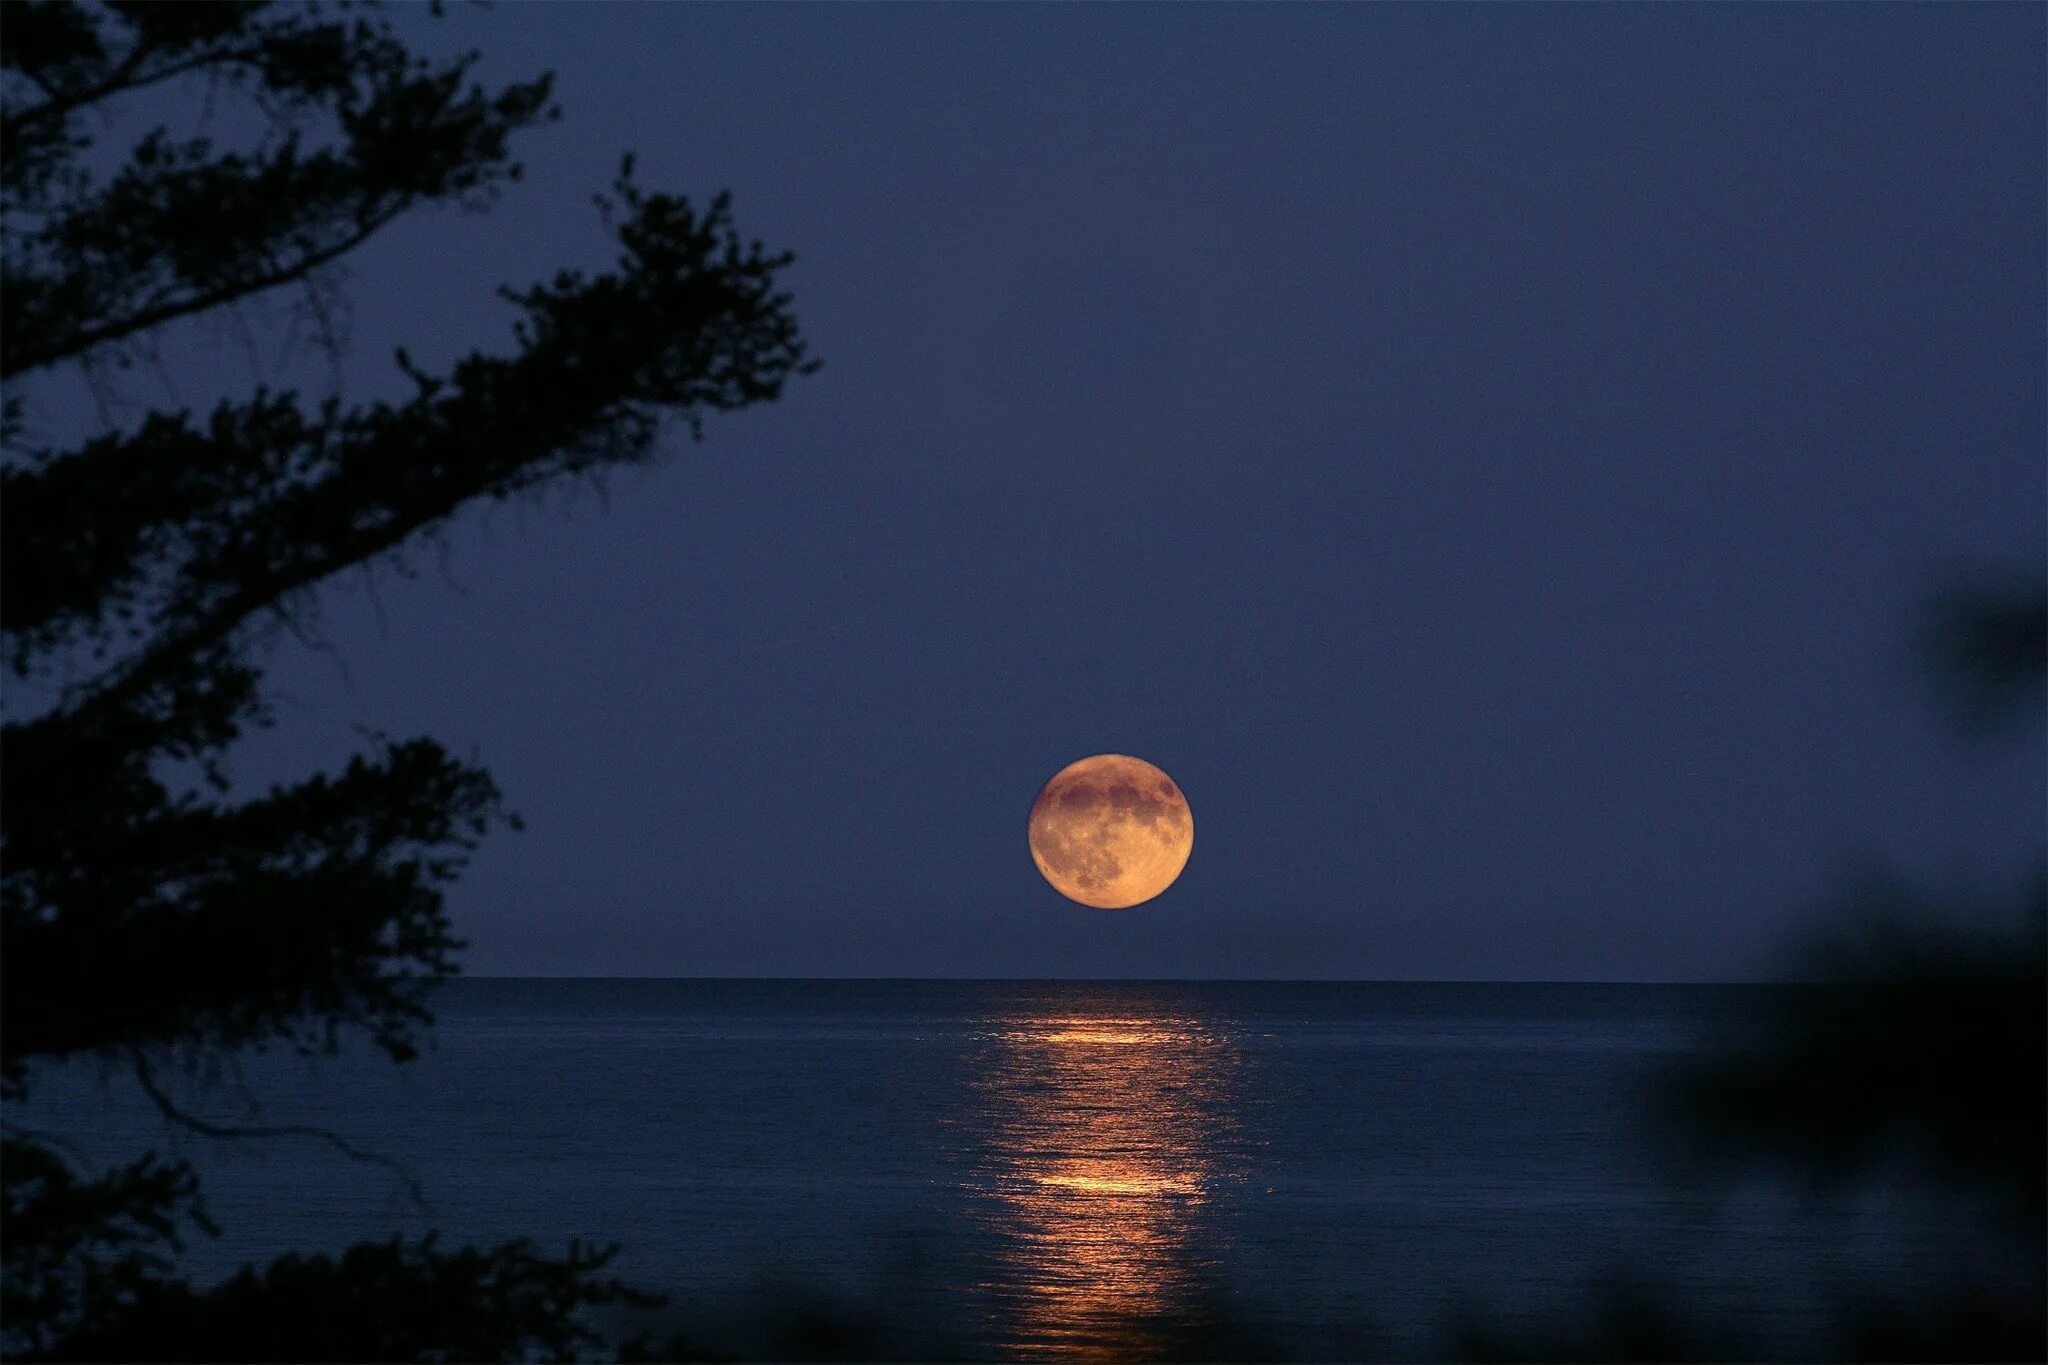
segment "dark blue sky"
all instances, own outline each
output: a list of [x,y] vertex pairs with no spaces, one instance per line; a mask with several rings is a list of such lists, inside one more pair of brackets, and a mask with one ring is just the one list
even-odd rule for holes
[[[353,260],[352,394],[394,391],[393,343],[429,363],[507,335],[492,289],[605,255],[589,196],[630,148],[648,185],[733,194],[742,230],[800,253],[789,282],[824,371],[609,490],[466,516],[416,579],[350,580],[324,595],[329,654],[275,646],[284,721],[243,762],[252,782],[330,762],[360,727],[435,734],[488,761],[528,828],[493,837],[451,902],[475,972],[552,974],[1151,975],[1709,979],[1754,975],[1844,868],[1881,857],[1945,885],[2005,887],[2042,845],[2044,772],[2038,726],[2005,747],[1963,745],[1930,705],[1905,639],[1924,595],[1976,564],[2038,570],[2044,554],[2044,14],[2040,6],[681,7],[512,5],[417,24],[437,44],[484,47],[493,79],[556,68],[565,120],[525,140],[529,177],[488,219],[449,212],[394,231]],[[1197,817],[1194,859],[1165,898],[1121,915],[1070,906],[1041,883],[1023,844],[1029,802],[1057,767],[1101,749],[1143,755],[1185,787]],[[213,362],[240,385],[250,363],[221,338]]]

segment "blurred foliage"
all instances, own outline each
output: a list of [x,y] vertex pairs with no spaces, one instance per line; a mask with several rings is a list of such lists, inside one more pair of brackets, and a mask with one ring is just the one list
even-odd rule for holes
[[1942,1185],[1980,1189],[2020,1225],[2039,1234],[2044,1216],[2044,1160],[2048,1146],[2048,980],[2043,973],[2048,882],[2037,877],[2004,929],[1986,926],[1987,915],[1891,880],[1849,891],[1830,915],[1835,922],[1804,944],[1789,973],[1802,984],[1773,992],[1751,1035],[1699,1060],[1677,1076],[1684,1119],[1725,1155],[1745,1154],[1788,1161],[1824,1183],[1840,1184],[1903,1157]]
[[[1979,1188],[2006,1207],[2036,1263],[2042,1258],[2048,1150],[2048,861],[2036,861],[2017,904],[2005,910],[1959,903],[1880,875],[1848,887],[1790,958],[1785,975],[1804,986],[1780,991],[1753,1035],[1689,1067],[1675,1078],[1685,1114],[1709,1139],[1730,1151],[1766,1155],[1830,1181],[1846,1179],[1889,1156],[1905,1155],[1946,1185]],[[1924,632],[1933,666],[1971,719],[1994,719],[2031,706],[2037,718],[2048,674],[2048,594],[2033,587],[1955,589],[1933,599]]]
[[[503,811],[490,776],[427,738],[381,739],[334,771],[233,801],[222,762],[239,737],[270,719],[257,643],[266,627],[294,627],[317,585],[346,568],[396,564],[465,505],[654,459],[664,426],[769,401],[811,365],[779,276],[791,259],[739,238],[723,196],[703,207],[637,186],[629,158],[598,205],[618,244],[613,265],[501,292],[519,316],[509,354],[473,353],[432,374],[397,353],[409,398],[355,405],[263,389],[200,413],[169,409],[61,449],[29,438],[20,384],[61,364],[97,376],[134,363],[163,328],[275,290],[300,289],[317,309],[331,285],[324,269],[410,210],[435,204],[482,208],[519,175],[510,140],[556,115],[547,76],[489,91],[469,79],[477,54],[439,62],[416,56],[373,5],[10,3],[0,53],[0,443],[0,649],[16,677],[62,684],[55,704],[3,727],[8,799],[0,813],[0,1095],[22,1100],[44,1064],[81,1056],[125,1064],[168,1120],[214,1135],[295,1131],[209,1125],[181,1111],[152,1068],[218,1073],[247,1048],[329,1055],[355,1030],[402,1063],[431,1023],[427,988],[456,968],[442,891]],[[5,1152],[5,1350],[69,1358],[472,1358],[567,1354],[588,1342],[575,1310],[624,1298],[597,1249],[548,1260],[518,1242],[485,1252],[393,1243],[280,1261],[202,1293],[168,1277],[184,1228],[208,1229],[191,1168],[150,1158],[88,1178],[45,1136],[11,1131]],[[129,144],[94,145],[150,103],[130,98],[179,79],[243,101],[265,127],[249,148],[147,127]]]
[[[2048,920],[2048,861],[2036,863],[2015,906],[1971,905],[1878,873],[1847,885],[1791,951],[1764,1008],[1743,1031],[1671,1070],[1653,1098],[1667,1132],[1694,1155],[1728,1167],[1764,1163],[1835,1191],[1904,1163],[1938,1188],[1978,1200],[1993,1211],[2002,1253],[1996,1264],[1959,1269],[1961,1288],[1910,1304],[1852,1291],[1836,1308],[1826,1358],[1853,1361],[2038,1361],[2048,1357]],[[1921,633],[1926,658],[1964,724],[1975,729],[2039,715],[2048,673],[2048,595],[2029,585],[1956,588],[1932,599]],[[1455,1324],[1451,1335],[1458,1358],[1477,1361],[1717,1360],[1754,1358],[1756,1346],[1728,1335],[1743,1324],[1704,1323],[1665,1288],[1639,1282],[1603,1292],[1576,1326],[1545,1337],[1503,1332],[1476,1321]]]
[[652,1302],[602,1273],[614,1252],[572,1245],[564,1258],[540,1256],[526,1242],[442,1251],[431,1236],[419,1242],[364,1243],[351,1246],[337,1256],[288,1254],[262,1268],[248,1267],[219,1285],[200,1291],[180,1281],[150,1277],[119,1286],[120,1294],[84,1304],[83,1326],[63,1338],[47,1358],[84,1361],[121,1360],[244,1361],[568,1360],[603,1342],[578,1314],[589,1305]]
[[1576,1362],[1712,1362],[1753,1358],[1753,1347],[1730,1334],[1729,1324],[1701,1324],[1654,1284],[1619,1279],[1595,1290],[1593,1306],[1577,1324],[1556,1331],[1505,1331],[1470,1312],[1451,1326],[1448,1358],[1463,1361],[1572,1364]]
[[1922,633],[1925,650],[1938,681],[1946,690],[1958,719],[1972,728],[1984,728],[2025,716],[2041,717],[2044,700],[2044,680],[2048,680],[2048,592],[2037,582],[1949,590],[1934,598]]

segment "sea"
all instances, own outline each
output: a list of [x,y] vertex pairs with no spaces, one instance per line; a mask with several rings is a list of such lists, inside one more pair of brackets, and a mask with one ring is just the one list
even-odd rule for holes
[[667,1302],[603,1324],[732,1356],[1005,1359],[1446,1359],[1486,1342],[1569,1339],[1646,1303],[1711,1326],[1729,1349],[1767,1359],[1824,1355],[1831,1321],[1850,1299],[1927,1295],[1986,1275],[1992,1211],[1898,1171],[1836,1189],[1727,1159],[1661,1102],[1672,1067],[1754,1020],[1770,988],[1692,985],[460,979],[437,991],[432,1049],[404,1067],[363,1049],[320,1061],[265,1055],[233,1071],[177,1078],[182,1101],[215,1122],[315,1126],[400,1164],[409,1180],[312,1137],[216,1140],[167,1126],[119,1070],[46,1075],[15,1119],[65,1134],[87,1161],[127,1160],[146,1149],[194,1160],[222,1235],[191,1244],[184,1266],[205,1281],[252,1260],[435,1230],[446,1244],[526,1237],[557,1251],[573,1239],[619,1246],[613,1270]]

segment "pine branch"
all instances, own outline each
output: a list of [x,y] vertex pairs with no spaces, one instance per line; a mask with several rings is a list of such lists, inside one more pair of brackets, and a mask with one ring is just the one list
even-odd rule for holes
[[401,1162],[391,1157],[359,1148],[329,1129],[304,1124],[224,1125],[199,1118],[180,1107],[158,1082],[143,1051],[132,1047],[128,1053],[139,1086],[165,1120],[209,1138],[224,1140],[307,1138],[323,1143],[351,1160],[387,1170],[403,1185],[412,1203],[422,1212],[431,1215],[432,1208],[419,1181]]

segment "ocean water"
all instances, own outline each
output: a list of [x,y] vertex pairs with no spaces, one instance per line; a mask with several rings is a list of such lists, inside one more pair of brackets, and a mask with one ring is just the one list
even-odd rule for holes
[[369,1054],[316,1063],[272,1057],[181,1091],[191,1106],[230,1122],[257,1096],[263,1122],[316,1124],[404,1163],[428,1196],[422,1210],[390,1174],[305,1139],[221,1143],[165,1129],[120,1074],[50,1077],[20,1120],[62,1130],[108,1161],[151,1148],[196,1159],[224,1237],[195,1245],[187,1265],[204,1279],[252,1258],[438,1228],[446,1239],[620,1242],[619,1273],[671,1299],[646,1323],[731,1350],[782,1353],[791,1315],[840,1324],[835,1342],[888,1355],[1098,1359],[1174,1355],[1440,1359],[1464,1324],[1503,1334],[1570,1329],[1611,1282],[1645,1284],[1766,1356],[1819,1352],[1829,1311],[1846,1294],[1918,1295],[1984,1273],[1984,1212],[1900,1177],[1834,1195],[1699,1166],[1657,1124],[1649,1099],[1659,1072],[1757,1008],[1762,987],[1433,984],[470,980],[443,988],[434,1051],[402,1069]]

